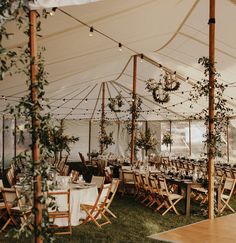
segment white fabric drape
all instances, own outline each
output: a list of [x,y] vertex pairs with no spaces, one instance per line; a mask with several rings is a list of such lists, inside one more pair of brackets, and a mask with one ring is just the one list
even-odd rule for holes
[[48,8],[57,7],[69,6],[76,5],[80,5],[89,3],[99,1],[101,0],[38,0],[31,3],[29,3],[30,9],[32,10]]

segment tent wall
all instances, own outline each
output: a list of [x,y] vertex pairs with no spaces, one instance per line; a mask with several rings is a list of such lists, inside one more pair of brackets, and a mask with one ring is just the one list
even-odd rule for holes
[[[16,121],[17,128],[15,134],[15,122],[13,118],[7,117],[1,117],[0,122],[0,149],[1,167],[7,169],[12,161],[15,154],[17,155],[24,150],[29,148],[31,138],[29,134],[24,130],[24,121],[20,119]],[[170,148],[166,148],[166,146],[161,144],[163,135],[167,132],[171,132],[174,142],[171,149],[171,154],[178,156],[190,156],[189,131],[189,121],[172,121],[170,127],[170,121],[163,122],[157,121],[148,121],[147,126],[151,131],[151,133],[157,138],[158,143],[155,149],[157,154],[169,153]],[[65,129],[65,135],[80,137],[79,141],[71,145],[71,152],[69,156],[69,161],[79,161],[78,151],[80,152],[86,157],[89,150],[89,120],[75,120],[69,119],[64,121]],[[112,153],[116,156],[126,158],[130,158],[130,152],[129,148],[130,140],[130,135],[127,131],[125,122],[110,122],[106,127],[106,133],[113,132],[114,144],[108,147],[105,151],[106,154]],[[205,126],[203,121],[197,121],[193,120],[191,123],[191,158],[197,158],[203,156],[205,150],[203,140],[204,140]],[[225,136],[225,145],[223,145],[225,156],[224,158],[217,158],[217,161],[227,162],[228,155],[230,164],[236,163],[236,119],[231,119],[229,123],[229,140],[228,138],[229,144],[227,147],[227,139]],[[99,125],[99,121],[91,121],[91,151],[99,151],[99,142],[98,138],[100,129]],[[24,144],[19,144],[19,130],[23,129],[24,131]],[[136,122],[140,130],[145,131],[146,127],[146,122]],[[142,160],[142,153],[140,150],[137,154],[137,160]],[[59,124],[59,121],[55,121],[55,124]]]

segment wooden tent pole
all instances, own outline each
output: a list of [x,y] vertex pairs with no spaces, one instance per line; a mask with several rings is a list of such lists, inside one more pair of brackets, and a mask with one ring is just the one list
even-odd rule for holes
[[3,115],[2,130],[2,175],[3,175],[5,168],[5,116]]
[[226,133],[227,131],[226,137],[227,135],[227,161],[229,164],[229,117],[227,120],[227,130]]
[[[30,27],[30,55],[32,60],[31,65],[31,97],[33,105],[37,104],[38,96],[38,91],[36,86],[37,82],[37,73],[38,69],[37,64],[37,29],[36,31],[37,23],[37,13],[35,10],[31,10],[29,15]],[[34,228],[40,230],[42,221],[42,206],[40,202],[39,203],[39,198],[42,194],[42,179],[40,174],[34,177],[34,199],[35,217]],[[33,112],[32,117],[32,129],[33,127],[32,136],[32,151],[34,166],[35,170],[39,169],[40,165],[40,159],[39,140],[36,134],[36,129],[40,127],[40,122],[37,117],[38,117],[39,110],[38,109],[31,111]],[[39,243],[43,242],[41,235],[35,229],[35,243]]]
[[214,81],[215,77],[214,77],[215,55],[215,0],[210,0],[209,19],[209,23],[208,21],[209,27],[209,58],[211,65],[211,69],[209,73],[209,129],[208,127],[209,133],[209,139],[210,143],[208,145],[208,178],[209,182],[208,189],[208,218],[213,220],[214,216],[214,160],[215,144],[213,144],[213,137],[215,133],[214,128],[214,101],[215,97],[214,96],[215,87]]
[[[172,138],[172,121],[170,121],[170,135]],[[172,145],[170,143],[170,151],[169,151],[171,154]]]
[[192,139],[191,134],[191,120],[189,120],[189,154],[191,157],[192,153],[192,148],[191,137]]
[[[148,125],[148,121],[145,121],[145,135],[147,138]],[[145,156],[147,156],[147,149],[145,149]]]
[[17,121],[15,116],[14,121],[14,161],[16,164],[16,154],[17,140],[16,138],[17,134]]
[[[105,130],[105,123],[104,125],[105,121],[105,82],[103,82],[102,85],[102,106],[101,121],[101,134],[104,134]],[[104,144],[100,144],[100,154],[103,154],[104,150]]]
[[136,90],[137,72],[137,58],[136,54],[133,58],[133,90],[132,103],[133,107],[132,112],[131,131],[131,164],[133,164],[135,155],[135,112],[134,112],[136,109]]
[[90,118],[89,123],[89,142],[88,146],[89,160],[91,163],[91,127],[92,123],[91,125],[92,122]]

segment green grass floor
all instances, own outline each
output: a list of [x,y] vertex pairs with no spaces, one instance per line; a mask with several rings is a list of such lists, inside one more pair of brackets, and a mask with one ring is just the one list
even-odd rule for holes
[[[106,225],[101,228],[96,227],[92,222],[85,225],[80,225],[73,228],[73,234],[70,236],[56,236],[56,242],[59,243],[69,242],[78,243],[78,242],[85,243],[138,243],[159,242],[147,238],[147,236],[181,226],[200,221],[207,218],[200,209],[198,204],[192,203],[191,208],[191,217],[187,218],[183,215],[178,216],[171,212],[168,212],[165,216],[161,216],[159,213],[155,213],[152,209],[145,207],[142,203],[136,202],[132,196],[126,196],[122,199],[118,194],[111,206],[112,211],[117,215],[117,219],[111,217],[112,224]],[[0,233],[0,242],[22,242],[26,243],[32,241],[20,239],[20,241],[12,240],[4,238],[4,234]],[[236,197],[233,197],[230,204],[236,209]],[[178,205],[179,212],[183,214],[183,202]]]

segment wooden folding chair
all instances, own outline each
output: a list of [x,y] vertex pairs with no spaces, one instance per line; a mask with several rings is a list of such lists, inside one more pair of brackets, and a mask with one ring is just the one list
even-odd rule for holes
[[146,206],[149,206],[150,202],[151,204],[153,200],[150,189],[148,178],[146,174],[142,174],[142,173],[140,174],[143,190],[144,188],[145,194],[145,198],[140,202],[143,203],[147,201],[149,201],[146,204]]
[[147,205],[150,207],[151,207],[155,204],[157,204],[157,207],[161,205],[161,201],[159,191],[158,183],[157,178],[153,176],[149,176],[149,180],[150,194],[151,192],[150,197],[151,199],[149,204]]
[[[5,218],[6,218],[7,214],[7,212],[5,204],[3,199],[0,199],[0,219]],[[2,188],[4,188],[2,179],[0,179],[0,195],[2,195],[2,191],[1,193]]]
[[96,185],[98,189],[100,189],[104,183],[105,179],[105,177],[101,176],[94,176],[93,174],[91,181],[91,183]]
[[234,191],[236,180],[236,179],[228,178],[228,176],[225,180],[223,188],[221,194],[221,200],[222,206],[220,210],[220,212],[221,214],[224,210],[226,208],[230,209],[232,212],[236,212],[235,211],[229,204],[229,202]]
[[135,195],[134,195],[136,199],[137,200],[145,198],[146,194],[145,190],[143,186],[143,183],[142,183],[140,174],[138,172],[134,172],[134,180],[136,191],[135,190]]
[[79,152],[79,156],[82,164],[82,174],[87,174],[89,171],[89,169],[86,163],[85,158],[82,153]]
[[104,169],[104,171],[106,183],[110,183],[112,180],[112,175],[111,170],[109,166],[106,166]]
[[62,168],[61,175],[64,176],[68,176],[69,172],[69,165],[64,165],[63,170]]
[[73,182],[77,181],[79,176],[79,172],[75,170],[71,170],[70,175],[72,183]]
[[109,196],[107,200],[106,204],[104,208],[104,213],[106,212],[108,213],[115,218],[117,218],[117,217],[109,208],[113,200],[118,188],[120,181],[119,179],[112,179],[111,185],[112,184]]
[[11,188],[15,183],[14,174],[12,167],[7,171],[6,175],[7,179],[7,180]]
[[164,206],[166,207],[166,210],[161,214],[164,215],[169,211],[172,209],[173,209],[176,214],[179,215],[179,214],[175,206],[183,197],[183,196],[178,194],[169,192],[166,182],[166,179],[164,178],[158,178],[158,184],[160,191],[159,190],[161,198],[162,196],[163,201],[161,205],[155,210],[158,211]]
[[[1,230],[4,231],[7,226],[11,223],[16,226],[17,226],[23,223],[28,219],[31,214],[31,208],[25,205],[21,204],[19,204],[19,200],[20,201],[17,196],[16,190],[12,188],[2,188],[2,193],[4,201],[9,218]],[[32,230],[32,226],[28,226],[31,228]]]
[[132,171],[127,171],[123,170],[122,173],[122,179],[123,185],[122,196],[129,191],[130,192],[135,189],[134,174]]
[[[82,204],[80,205],[81,209],[85,211],[87,215],[86,219],[83,222],[83,224],[86,224],[90,220],[94,222],[98,227],[102,227],[103,225],[110,224],[111,222],[107,216],[105,214],[105,207],[107,203],[111,189],[112,185],[111,183],[109,184],[103,184],[101,189],[95,202],[94,205],[86,204]],[[98,223],[98,219],[100,216],[105,219],[105,222],[101,223],[102,224]]]
[[51,227],[54,228],[61,230],[63,231],[56,231],[53,233],[58,234],[72,234],[71,218],[70,209],[70,189],[66,191],[50,191],[48,192],[48,196],[55,198],[56,210],[50,210],[50,208],[48,213],[49,217],[49,221],[51,218],[53,221],[58,218],[62,219],[67,219],[68,223],[67,226],[61,226],[53,225],[52,223]]

